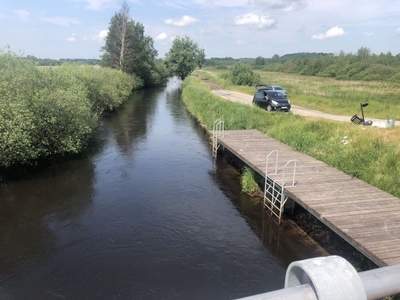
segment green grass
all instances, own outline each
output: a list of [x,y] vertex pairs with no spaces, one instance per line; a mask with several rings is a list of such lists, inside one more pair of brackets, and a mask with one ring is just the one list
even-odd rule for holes
[[256,193],[259,189],[258,185],[254,178],[254,171],[251,169],[247,167],[244,167],[242,171],[241,183],[242,185],[242,192],[247,194],[252,195]]
[[[274,112],[270,113],[262,109],[222,99],[211,93],[208,86],[195,76],[190,76],[183,83],[183,98],[189,111],[209,130],[216,119],[224,119],[226,130],[241,129],[256,129],[290,146],[295,150],[312,156],[348,174],[399,197],[400,191],[400,147],[398,140],[400,133],[400,128],[385,129],[355,125],[350,122],[340,122],[317,119],[310,119],[289,113]],[[348,137],[347,142],[343,143],[344,135]]]
[[[326,112],[336,114],[353,115],[359,111],[361,102],[369,102],[370,105],[364,109],[367,118],[399,119],[400,113],[400,86],[396,83],[380,81],[370,81],[338,80],[330,78],[307,76],[274,72],[258,71],[254,71],[261,76],[261,83],[280,85],[284,87],[288,92],[288,97],[294,105],[298,105],[303,107],[320,110]],[[225,89],[229,89],[253,95],[255,88],[246,86],[234,86],[222,79],[221,75],[227,72],[226,70],[207,69],[200,72],[206,76],[213,82],[221,86]]]

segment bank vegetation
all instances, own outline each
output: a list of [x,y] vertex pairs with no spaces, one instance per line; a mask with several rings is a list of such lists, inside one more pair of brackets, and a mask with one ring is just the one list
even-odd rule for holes
[[142,80],[134,76],[107,68],[98,68],[68,64],[57,67],[39,67],[32,61],[24,58],[8,50],[0,50],[0,168],[4,169],[14,166],[35,165],[39,160],[69,155],[80,152],[84,147],[99,123],[104,112],[113,110],[129,97],[133,89],[140,88],[143,84]]
[[[399,182],[400,174],[400,146],[398,142],[400,128],[379,128],[356,125],[350,122],[341,122],[305,117],[289,113],[273,112],[267,112],[263,109],[225,100],[211,93],[209,86],[196,76],[190,76],[183,83],[183,98],[188,109],[199,122],[209,130],[216,119],[224,119],[226,130],[249,129],[256,129],[290,146],[295,150],[314,157],[354,177],[358,178],[395,196],[400,197],[400,186]],[[399,109],[400,104],[393,101],[382,113],[390,115]],[[330,106],[335,106],[315,97],[316,102],[320,101],[319,108],[323,110]],[[226,87],[224,80],[220,77],[214,77],[213,82]],[[242,90],[243,86],[236,86],[236,90]],[[314,89],[311,85],[306,89]],[[296,77],[292,80],[294,86]],[[292,93],[290,88],[288,93]]]

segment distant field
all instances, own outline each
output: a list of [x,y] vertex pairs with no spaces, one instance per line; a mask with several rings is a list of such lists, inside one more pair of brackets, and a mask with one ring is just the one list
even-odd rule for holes
[[[398,83],[371,81],[351,81],[337,80],[329,78],[318,77],[262,71],[254,71],[261,75],[262,83],[274,85],[282,85],[288,92],[288,97],[293,104],[330,113],[337,114],[352,115],[359,112],[360,107],[360,103],[368,102],[369,106],[364,109],[366,117],[388,119],[393,119],[400,120],[400,87]],[[227,89],[230,89],[250,94],[254,92],[254,87],[235,86],[230,85],[219,76],[228,70],[203,69],[202,71],[209,76],[211,80]]]

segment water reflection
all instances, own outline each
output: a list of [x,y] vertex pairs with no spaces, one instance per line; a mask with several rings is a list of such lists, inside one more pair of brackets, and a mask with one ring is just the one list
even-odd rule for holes
[[129,101],[125,102],[122,106],[117,109],[118,118],[111,118],[110,123],[116,143],[122,153],[127,155],[131,155],[134,147],[139,143],[145,139],[147,131],[149,130],[148,126],[152,126],[157,102],[163,96],[164,88],[155,88],[148,90],[143,90],[135,91],[131,96]]
[[93,140],[91,150],[80,158],[59,164],[29,178],[0,185],[0,298],[15,299],[230,299],[277,289],[283,286],[285,267],[289,261],[302,255],[296,252],[312,251],[298,243],[294,234],[287,236],[289,229],[276,227],[250,198],[240,193],[240,184],[237,172],[221,159],[215,167],[206,135],[186,111],[180,97],[179,81],[172,79],[167,87],[135,92],[128,102],[106,119]]
[[56,250],[53,222],[62,223],[66,221],[76,220],[89,209],[92,202],[94,173],[93,165],[87,160],[73,160],[66,164],[62,163],[57,166],[51,167],[36,174],[33,178],[7,182],[0,185],[0,276],[6,278],[11,274],[15,277],[22,276],[24,272],[38,263],[37,258],[51,256]]
[[280,225],[270,216],[268,212],[263,210],[261,203],[262,199],[251,197],[241,192],[241,186],[236,183],[240,181],[240,175],[234,167],[226,162],[226,157],[220,157],[216,161],[216,170],[210,174],[230,201],[245,219],[247,223],[253,231],[260,239],[271,254],[278,258],[281,266],[286,269],[292,261],[305,259],[310,257],[325,256],[329,254],[326,251],[311,239],[297,226],[290,219],[285,219]]

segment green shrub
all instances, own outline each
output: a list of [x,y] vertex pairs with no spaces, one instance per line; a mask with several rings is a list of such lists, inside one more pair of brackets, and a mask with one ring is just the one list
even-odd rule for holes
[[0,51],[0,168],[6,168],[14,165],[35,164],[38,159],[77,153],[83,149],[95,128],[103,111],[113,109],[127,99],[132,90],[132,86],[140,86],[142,82],[128,75],[115,70],[95,68],[88,66],[84,67],[69,65],[53,68],[39,68],[31,61],[23,58],[9,51]]
[[364,70],[359,74],[359,78],[363,80],[387,80],[391,78],[395,73],[396,75],[396,69],[392,67],[379,64],[373,64]]
[[242,186],[242,192],[247,194],[252,195],[258,191],[259,189],[258,185],[254,178],[254,171],[251,169],[247,167],[245,167],[242,172],[241,182]]
[[127,99],[133,88],[143,87],[143,80],[137,77],[133,77],[119,71],[108,68],[94,68],[90,66],[84,66],[80,67],[70,64],[65,64],[53,71],[66,75],[69,74],[73,74],[79,81],[83,83],[86,88],[88,98],[91,104],[92,113],[97,117],[100,117],[104,111],[110,111],[119,106],[123,101]]
[[397,72],[397,73],[393,75],[390,79],[390,81],[400,83],[400,72]]
[[340,70],[340,66],[338,65],[330,65],[322,71],[317,74],[317,76],[326,77],[336,77],[338,74]]
[[259,75],[254,73],[252,70],[251,66],[245,63],[239,62],[240,63],[235,63],[230,69],[229,74],[229,78],[232,83],[238,85],[244,85],[251,86],[255,84],[260,82],[260,77]]

